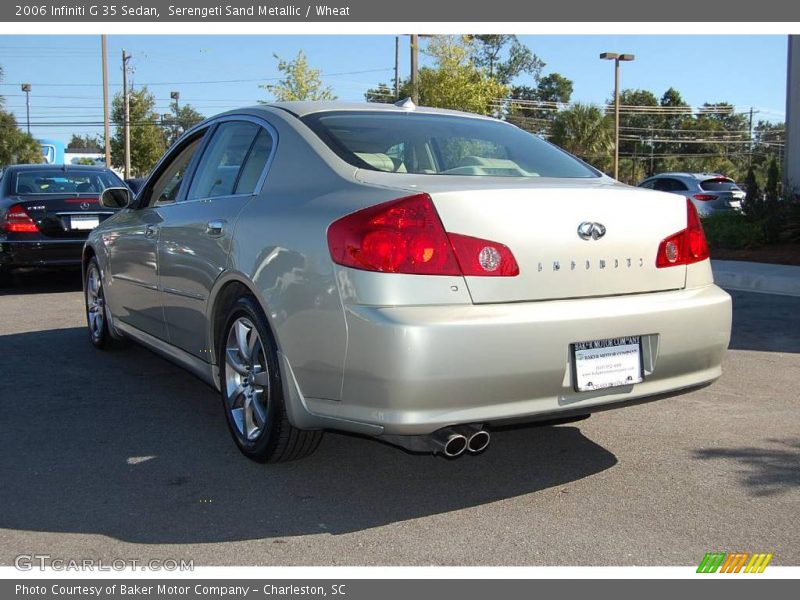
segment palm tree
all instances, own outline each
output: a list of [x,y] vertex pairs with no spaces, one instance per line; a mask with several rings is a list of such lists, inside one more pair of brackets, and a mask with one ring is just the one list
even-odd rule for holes
[[584,104],[576,103],[572,107],[557,114],[553,123],[551,141],[573,154],[592,164],[601,165],[609,160],[614,141],[612,120],[597,107]]

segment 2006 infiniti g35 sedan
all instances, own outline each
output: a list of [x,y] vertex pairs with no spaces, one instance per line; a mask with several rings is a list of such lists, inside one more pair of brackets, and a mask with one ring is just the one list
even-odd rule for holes
[[487,448],[491,425],[520,421],[569,421],[602,410],[692,390],[718,379],[731,330],[731,298],[713,284],[705,237],[693,205],[683,197],[624,186],[546,142],[507,123],[476,115],[417,107],[407,101],[397,105],[289,102],[237,110],[209,119],[188,132],[157,165],[134,200],[125,188],[105,190],[100,201],[119,211],[90,233],[83,255],[87,317],[92,344],[101,347],[125,336],[164,355],[219,389],[229,429],[242,453],[257,461],[283,461],[306,456],[317,447],[325,428],[371,435],[413,451],[438,452],[450,457]]

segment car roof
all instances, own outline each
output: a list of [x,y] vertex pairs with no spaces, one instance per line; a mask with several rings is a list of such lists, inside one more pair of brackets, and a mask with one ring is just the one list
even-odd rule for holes
[[675,178],[679,177],[700,180],[704,180],[714,178],[720,178],[731,179],[728,177],[719,173],[703,172],[699,173],[679,172],[666,172],[653,175],[649,179],[661,177],[671,177]]
[[74,165],[54,164],[44,163],[42,164],[21,164],[6,166],[5,171],[17,170],[19,171],[36,170],[71,171],[105,171],[110,170],[105,167],[92,165]]
[[412,112],[417,113],[446,115],[493,120],[491,117],[460,111],[420,106],[415,105],[407,99],[395,104],[371,102],[317,101],[292,101],[261,104],[250,108],[262,110],[266,107],[282,109],[298,117],[303,117],[314,113],[337,111],[368,111],[388,113],[405,113]]

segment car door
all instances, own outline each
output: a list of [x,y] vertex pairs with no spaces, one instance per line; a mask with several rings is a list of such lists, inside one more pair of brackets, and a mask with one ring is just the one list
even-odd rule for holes
[[113,235],[107,236],[111,282],[107,290],[108,300],[116,318],[123,322],[162,340],[168,339],[159,290],[158,240],[164,218],[162,210],[176,201],[192,163],[193,158],[203,138],[202,130],[174,149],[157,167],[155,172],[137,198],[137,205],[117,215]]
[[164,220],[160,230],[158,253],[162,302],[170,343],[196,356],[208,360],[210,356],[207,337],[206,306],[214,282],[226,268],[235,224],[240,212],[259,190],[275,145],[275,132],[265,123],[241,117],[229,117],[219,122],[204,147],[186,194],[173,205],[161,210]]

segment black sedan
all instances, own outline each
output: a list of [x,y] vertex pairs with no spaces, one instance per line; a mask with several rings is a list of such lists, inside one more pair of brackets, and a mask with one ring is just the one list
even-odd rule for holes
[[124,187],[122,180],[110,170],[103,167],[63,165],[13,165],[3,170],[0,176],[0,280],[7,276],[10,270],[21,267],[55,267],[80,265],[83,245],[90,231],[116,211],[100,206],[99,194],[108,187]]

